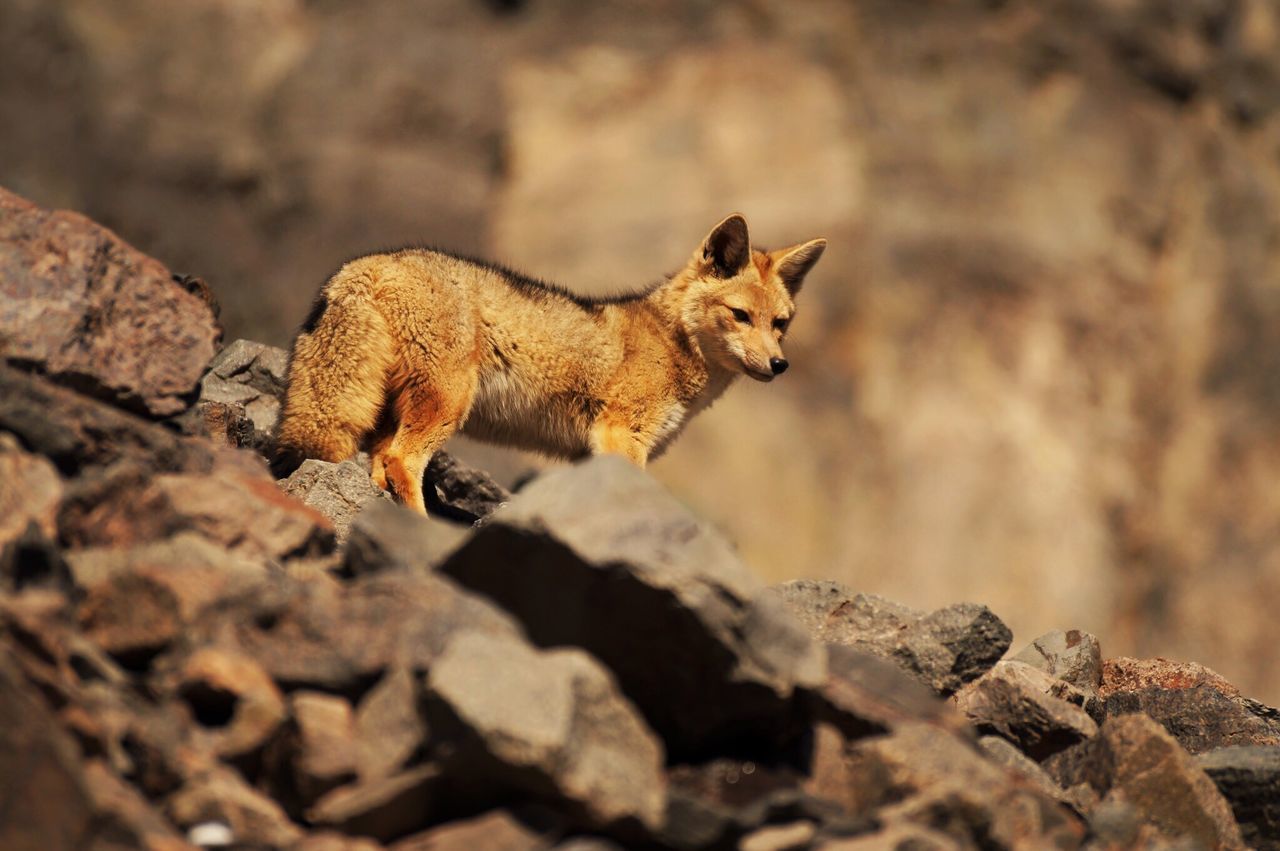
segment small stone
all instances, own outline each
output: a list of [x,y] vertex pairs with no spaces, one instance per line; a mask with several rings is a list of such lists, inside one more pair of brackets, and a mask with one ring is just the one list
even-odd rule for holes
[[287,381],[288,354],[285,350],[242,339],[228,344],[209,362],[207,370],[201,381],[200,401],[241,406],[251,424],[253,435],[252,446],[265,446],[274,430],[280,413],[281,401]]
[[470,819],[449,822],[421,833],[406,837],[391,845],[389,851],[486,851],[539,851],[550,847],[550,842],[505,811],[496,810]]
[[1056,630],[1040,636],[1013,658],[1018,661],[1025,662],[1049,674],[1074,685],[1089,695],[1094,695],[1102,682],[1102,661],[1100,643],[1093,635],[1077,630],[1062,631]]
[[203,848],[219,848],[232,845],[235,839],[234,834],[230,827],[224,823],[218,822],[205,822],[194,826],[189,829],[187,836],[188,842]]
[[797,821],[786,825],[772,825],[760,828],[739,840],[738,851],[805,851],[817,833],[815,824],[810,821]]
[[227,824],[236,838],[251,838],[255,844],[271,849],[288,849],[303,837],[303,831],[290,820],[276,803],[251,787],[233,769],[217,766],[193,778],[166,800],[165,811],[170,820],[184,831],[208,822]]
[[355,723],[357,740],[357,768],[361,778],[367,780],[388,775],[404,767],[414,754],[423,750],[427,740],[427,729],[418,712],[419,696],[415,677],[407,668],[400,667],[389,670],[362,699],[356,709]]
[[429,511],[456,521],[471,524],[481,520],[509,501],[512,496],[508,490],[495,482],[484,472],[471,467],[458,460],[447,452],[439,451],[432,457],[425,471],[426,495]]
[[445,786],[439,767],[432,765],[423,765],[398,774],[341,787],[325,795],[307,813],[307,820],[314,825],[334,828],[348,834],[370,837],[386,842],[408,835],[432,822],[439,806],[438,800]]
[[305,802],[314,801],[330,790],[355,779],[357,758],[354,718],[350,704],[342,697],[315,692],[299,691],[290,696],[291,712],[296,733],[296,747],[293,763],[297,788]]
[[260,665],[250,657],[211,647],[201,647],[188,657],[176,677],[175,691],[190,708],[197,722],[209,731],[217,754],[228,761],[243,759],[260,751],[282,726],[288,716],[282,694]]
[[326,517],[333,526],[338,544],[345,543],[351,523],[364,508],[375,500],[390,501],[390,495],[373,484],[368,471],[354,460],[348,460],[336,464],[309,458],[279,484],[283,491]]
[[437,565],[466,538],[466,528],[431,517],[424,517],[402,506],[386,500],[368,502],[351,524],[343,562],[344,571],[354,577],[392,569],[421,569]]
[[980,733],[998,735],[1015,744],[1032,759],[1038,761],[1097,734],[1097,725],[1082,709],[1049,694],[1060,681],[1027,663],[1011,660],[997,663],[987,674],[965,686],[953,696],[954,703]]
[[0,489],[0,550],[26,532],[28,526],[33,523],[39,532],[47,539],[57,538],[56,518],[63,491],[61,479],[54,465],[41,456],[28,453],[22,450],[12,435],[0,432],[0,482],[5,483]]
[[988,759],[1017,773],[1047,795],[1054,798],[1061,798],[1062,791],[1042,767],[1003,737],[989,735],[981,737],[978,741],[979,746]]

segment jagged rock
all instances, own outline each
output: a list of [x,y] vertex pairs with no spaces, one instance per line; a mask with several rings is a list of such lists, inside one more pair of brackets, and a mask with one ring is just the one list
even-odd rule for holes
[[401,773],[338,788],[326,795],[307,812],[307,819],[311,824],[338,829],[347,834],[366,836],[386,842],[408,835],[424,827],[434,819],[445,784],[438,767],[428,764]]
[[510,500],[511,494],[484,472],[464,464],[446,452],[440,451],[431,458],[426,469],[424,479],[431,486],[424,489],[429,511],[466,523],[473,523],[487,516],[494,510]]
[[856,593],[842,584],[828,581],[796,580],[771,587],[771,590],[819,641],[850,646],[895,662],[943,695],[951,694],[964,684],[980,676],[999,660],[1011,643],[1012,633],[987,607],[970,604],[958,604],[926,614],[872,595]]
[[260,751],[282,726],[288,716],[282,694],[260,665],[252,658],[211,647],[201,647],[185,659],[181,669],[176,672],[172,689],[190,708],[197,723],[208,729],[215,753],[233,763]]
[[1098,726],[1080,707],[1052,695],[1054,688],[1068,684],[1024,662],[1010,660],[1000,662],[980,678],[967,684],[953,696],[954,703],[980,733],[998,735],[1017,745],[1027,755],[1038,761],[1095,735]]
[[406,667],[390,669],[361,700],[356,708],[355,723],[357,742],[357,769],[360,777],[366,780],[388,775],[404,767],[413,755],[425,749],[427,730],[418,710],[420,694],[415,677]]
[[187,408],[203,369],[213,355],[219,330],[209,306],[174,282],[170,273],[157,261],[133,249],[114,234],[74,212],[44,210],[0,188],[0,359],[35,366],[56,380],[129,409],[155,416],[169,416]]
[[367,504],[351,525],[343,560],[343,571],[358,576],[389,569],[418,569],[437,564],[467,536],[466,528],[439,520],[432,516],[425,517],[387,500],[379,500]]
[[1228,803],[1194,760],[1162,726],[1145,715],[1135,714],[1109,718],[1101,725],[1097,736],[1050,758],[1043,765],[1061,786],[1068,788],[1083,784],[1100,798],[1100,805],[1117,799],[1135,807],[1142,820],[1158,828],[1169,838],[1187,837],[1209,848],[1242,849],[1245,845]]
[[490,851],[539,851],[550,847],[550,842],[505,811],[496,810],[470,819],[450,822],[422,833],[404,838],[391,845],[390,851]]
[[454,631],[460,628],[512,635],[520,634],[518,626],[504,613],[440,576],[400,571],[364,577],[343,588],[331,582],[279,579],[204,614],[186,634],[185,643],[191,646],[217,646],[243,653],[257,660],[278,684],[285,689],[308,688],[356,697],[387,670],[399,666],[419,671],[427,668],[443,650]]
[[492,515],[439,569],[515,614],[535,642],[543,646],[574,645],[588,650],[613,671],[624,691],[677,755],[706,752],[736,740],[753,743],[787,734],[797,688],[820,686],[825,677],[825,655],[754,579],[722,538],[688,512],[648,476],[619,457],[602,456],[540,476]]
[[183,434],[206,438],[220,446],[236,448],[255,448],[255,434],[254,425],[241,404],[216,402],[201,400],[181,415],[168,421]]
[[1077,687],[1087,695],[1094,696],[1102,682],[1102,660],[1100,644],[1097,638],[1090,634],[1076,630],[1063,631],[1054,630],[1037,638],[1013,658],[1028,664]]
[[357,462],[349,460],[336,464],[309,458],[279,484],[282,490],[325,516],[333,526],[339,546],[345,543],[352,521],[373,500],[390,501],[390,495],[373,484],[368,471]]
[[950,703],[942,700],[927,686],[889,661],[846,646],[830,645],[828,649],[828,679],[816,693],[820,706],[814,710],[815,716],[831,721],[847,737],[854,738],[886,732],[906,721],[923,721],[936,724],[948,732],[964,735],[969,732],[969,725]]
[[1062,791],[1044,769],[1005,738],[993,735],[979,737],[978,745],[989,760],[1005,767],[1019,774],[1042,792],[1051,797],[1057,798],[1061,797]]
[[252,446],[266,448],[279,417],[281,401],[287,382],[288,353],[281,349],[242,339],[226,346],[213,358],[200,382],[199,402],[241,406],[253,426]]
[[299,691],[290,696],[291,715],[293,720],[292,765],[296,787],[303,801],[311,803],[327,792],[356,778],[357,752],[354,717],[351,705],[342,697],[315,692]]
[[588,826],[624,829],[659,826],[666,800],[663,749],[632,705],[619,694],[613,677],[590,656],[577,649],[537,650],[515,636],[460,631],[430,668],[426,680],[426,708],[434,742],[442,738],[450,743],[444,765],[449,774],[480,784],[519,789],[554,806],[567,804],[571,816]]
[[1269,851],[1280,849],[1280,747],[1255,745],[1219,748],[1202,753],[1195,758],[1196,765],[1207,774],[1230,805],[1241,830],[1244,842],[1251,848]]
[[53,722],[39,697],[11,664],[7,655],[0,655],[0,800],[5,802],[4,818],[0,818],[0,848],[70,851],[83,847],[82,843],[91,833],[94,810],[74,741]]
[[[178,833],[150,804],[137,790],[117,777],[98,760],[92,760],[85,765],[84,776],[90,798],[97,813],[102,844],[90,847],[121,848],[137,848],[149,851],[194,851],[194,846],[184,840]],[[17,848],[21,846],[4,846]]]
[[0,433],[0,482],[4,482],[4,487],[0,489],[0,550],[26,532],[28,526],[33,523],[44,536],[50,538],[56,536],[56,517],[63,490],[60,478],[55,467],[45,458],[23,451],[12,435]]
[[275,849],[289,849],[303,837],[302,829],[290,821],[278,804],[246,783],[236,771],[222,766],[216,766],[190,780],[164,802],[164,810],[169,819],[184,831],[211,821],[227,825],[235,842]]
[[[671,783],[666,815],[658,839],[673,848],[711,848],[732,847],[743,837],[768,824],[801,820],[819,822],[846,821],[839,803],[808,793],[800,773],[786,764],[773,766],[750,760],[721,758],[697,765],[676,765],[668,771]],[[867,829],[870,824],[859,824],[851,829]]]
[[1104,716],[1111,717],[1140,712],[1158,721],[1192,754],[1232,745],[1280,745],[1280,711],[1244,697],[1236,688],[1214,672],[1194,663],[1171,662],[1163,659],[1142,660],[1120,657],[1105,661],[1099,696]]
[[904,822],[945,832],[964,846],[976,844],[1007,848],[1026,847],[1078,848],[1084,833],[1083,827],[1067,809],[1021,777],[985,760],[971,743],[957,736],[940,735],[935,725],[906,723],[889,735],[858,742],[849,751],[849,778],[856,786],[860,812],[873,812],[877,822],[888,825]]

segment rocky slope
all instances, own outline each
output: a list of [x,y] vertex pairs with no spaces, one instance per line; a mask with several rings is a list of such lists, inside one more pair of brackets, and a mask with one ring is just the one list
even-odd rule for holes
[[106,230],[76,215],[48,213],[0,192],[0,638],[0,847],[16,850],[221,848],[321,851],[460,849],[1068,849],[1280,848],[1280,716],[1197,664],[1105,657],[1096,638],[1077,631],[1049,633],[1009,659],[1010,629],[987,607],[963,603],[924,613],[823,580],[764,586],[723,537],[642,472],[613,457],[545,472],[512,496],[477,471],[441,455],[427,472],[437,500],[430,520],[408,513],[372,488],[360,462],[309,462],[278,482],[264,463],[285,365],[282,351],[240,340],[209,357],[219,333],[211,304]]

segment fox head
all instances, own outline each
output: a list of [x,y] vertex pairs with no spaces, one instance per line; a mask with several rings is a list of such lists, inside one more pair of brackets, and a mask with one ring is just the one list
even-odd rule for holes
[[766,383],[786,370],[789,364],[780,348],[795,310],[795,298],[805,278],[825,250],[826,240],[817,239],[774,251],[752,249],[745,219],[737,213],[717,224],[694,253],[685,271],[689,283],[681,316],[686,330],[697,342],[707,362],[730,372],[741,372]]

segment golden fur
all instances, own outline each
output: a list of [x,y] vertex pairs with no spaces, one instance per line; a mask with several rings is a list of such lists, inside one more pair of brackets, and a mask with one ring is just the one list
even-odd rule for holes
[[734,214],[715,227],[682,270],[650,291],[616,298],[586,299],[492,266],[424,248],[367,256],[346,264],[324,285],[312,316],[292,346],[287,394],[277,442],[286,455],[341,461],[365,445],[372,454],[374,482],[425,514],[421,483],[430,456],[458,430],[479,439],[567,458],[606,452],[622,454],[640,466],[663,450],[694,414],[708,406],[742,373],[766,381],[786,367],[779,344],[794,310],[794,296],[826,245],[819,239],[770,253],[751,249],[744,218]]

